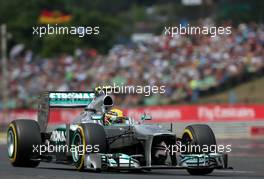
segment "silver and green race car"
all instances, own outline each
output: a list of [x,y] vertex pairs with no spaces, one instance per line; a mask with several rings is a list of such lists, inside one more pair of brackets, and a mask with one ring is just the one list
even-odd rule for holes
[[[141,170],[149,171],[153,169],[186,169],[191,175],[203,175],[211,173],[215,169],[227,169],[227,155],[223,153],[218,153],[212,149],[216,147],[216,140],[213,132],[209,126],[200,124],[192,125],[185,128],[181,137],[177,136],[174,131],[164,128],[158,124],[148,124],[143,121],[147,120],[151,120],[151,116],[143,114],[140,120],[135,120],[130,117],[126,117],[124,122],[110,125],[105,124],[104,119],[106,112],[110,110],[114,103],[113,98],[107,95],[81,91],[77,92],[53,92],[42,93],[39,98],[38,117],[37,121],[26,119],[20,119],[12,121],[9,125],[7,131],[7,137],[8,157],[12,165],[16,167],[34,167],[38,166],[40,162],[49,162],[58,163],[75,166],[78,170],[110,171],[109,170]],[[48,122],[50,118],[49,112],[53,108],[83,108],[83,111],[70,124],[48,127]],[[191,146],[195,146],[197,150],[189,150]],[[206,145],[210,150],[202,150]]]

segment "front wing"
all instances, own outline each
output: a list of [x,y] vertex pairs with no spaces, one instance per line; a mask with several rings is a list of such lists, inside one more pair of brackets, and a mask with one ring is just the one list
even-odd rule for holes
[[177,165],[159,165],[141,166],[137,158],[144,157],[141,155],[131,155],[131,156],[124,154],[118,153],[120,154],[109,154],[95,153],[85,155],[85,165],[86,169],[103,170],[107,170],[111,169],[116,170],[141,170],[147,169],[145,170],[154,169],[186,169],[193,168],[197,169],[202,168],[225,169],[232,169],[232,167],[228,167],[227,160],[227,154],[209,153],[211,154],[184,154],[180,155],[180,158]]

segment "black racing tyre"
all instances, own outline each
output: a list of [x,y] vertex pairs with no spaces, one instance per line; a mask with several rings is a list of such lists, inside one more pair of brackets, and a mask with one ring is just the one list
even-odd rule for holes
[[[215,136],[212,130],[208,125],[200,124],[194,124],[196,125],[191,125],[186,127],[182,136],[182,143],[186,145],[193,145],[200,146],[200,149],[202,150],[197,150],[190,152],[191,151],[187,151],[187,153],[206,153],[215,152],[216,148],[216,141]],[[188,172],[192,175],[204,175],[212,173],[214,169],[210,168],[207,168],[203,169],[187,169]],[[202,149],[205,145],[207,147],[206,151]]]
[[85,154],[90,153],[107,153],[107,145],[106,134],[104,129],[101,125],[94,123],[85,123],[78,125],[77,129],[74,133],[72,138],[71,145],[72,147],[75,146],[75,148],[72,152],[72,156],[73,162],[78,171],[83,171],[84,167],[84,160]]
[[192,175],[206,175],[212,173],[214,169],[210,168],[206,168],[202,169],[187,169],[188,173]]
[[40,127],[36,121],[32,120],[24,119],[20,119],[22,120],[15,120],[11,122],[8,126],[7,131],[7,139],[8,157],[11,162],[12,165],[16,167],[36,167],[39,165],[39,161],[33,160],[31,159],[39,157],[38,156],[38,152],[34,150],[33,150],[35,145],[36,146],[40,147],[41,141]]

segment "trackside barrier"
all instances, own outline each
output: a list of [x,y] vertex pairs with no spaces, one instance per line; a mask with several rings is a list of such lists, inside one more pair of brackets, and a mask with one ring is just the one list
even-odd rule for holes
[[245,105],[241,104],[235,105],[194,105],[168,106],[158,106],[142,107],[130,109],[126,110],[128,116],[132,116],[135,118],[139,118],[141,114],[145,112],[153,116],[153,120],[146,122],[153,123],[160,123],[170,129],[171,127],[169,123],[173,123],[172,127],[174,132],[175,130],[179,137],[182,133],[184,128],[188,125],[196,123],[204,123],[209,125],[213,130],[217,138],[253,138],[264,137],[264,105]]
[[[200,105],[158,106],[140,107],[136,108],[124,109],[126,115],[134,117],[136,119],[140,119],[140,117],[144,112],[152,116],[153,120],[145,122],[152,123],[160,123],[170,129],[170,123],[173,123],[173,130],[180,134],[185,126],[194,123],[205,123],[211,126],[218,138],[247,138],[264,136],[263,130],[264,128],[264,105],[245,105],[241,104],[235,105],[212,105]],[[83,110],[79,109],[59,109],[55,108],[50,110],[49,120],[49,124],[53,125],[65,123],[69,123]],[[0,111],[0,126],[6,126],[11,121],[15,119],[37,119],[37,110],[11,110],[6,112]]]

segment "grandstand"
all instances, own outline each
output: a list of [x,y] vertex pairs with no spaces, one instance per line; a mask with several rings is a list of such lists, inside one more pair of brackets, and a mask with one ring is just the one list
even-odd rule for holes
[[[7,106],[9,109],[20,108],[30,108],[35,107],[38,94],[44,90],[84,90],[91,89],[99,85],[109,85],[113,83],[127,85],[155,85],[159,86],[163,85],[167,88],[164,96],[154,95],[147,97],[136,95],[120,95],[117,100],[122,102],[121,106],[156,105],[187,103],[185,102],[194,103],[199,101],[208,102],[211,100],[200,100],[205,96],[211,95],[231,88],[236,85],[249,81],[254,78],[263,76],[264,58],[264,30],[263,25],[254,23],[242,23],[237,26],[232,28],[232,34],[227,36],[218,36],[214,38],[202,35],[190,36],[179,36],[172,38],[168,36],[158,35],[148,40],[128,46],[126,45],[116,45],[105,55],[96,54],[92,55],[84,50],[78,50],[77,55],[63,54],[49,58],[42,58],[28,50],[8,60],[9,82],[8,86],[9,92],[9,98]],[[0,104],[0,108],[4,107],[1,99]],[[262,97],[256,100],[263,100]]]

